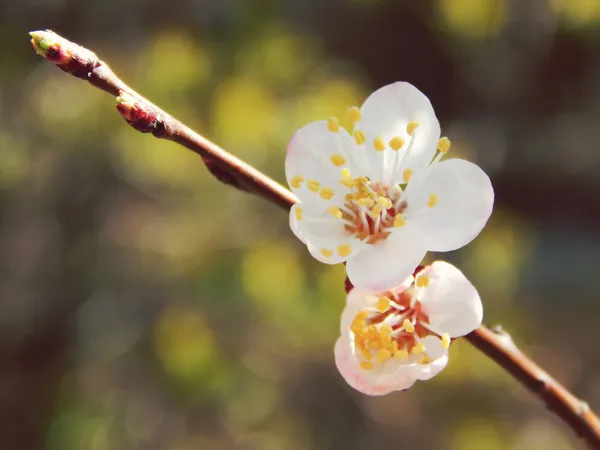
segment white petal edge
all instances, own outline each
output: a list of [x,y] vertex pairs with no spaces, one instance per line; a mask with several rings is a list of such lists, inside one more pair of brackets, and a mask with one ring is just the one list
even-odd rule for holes
[[483,315],[483,306],[479,295],[476,289],[459,269],[448,263],[441,261],[436,261],[425,269],[430,280],[428,287],[420,290],[418,294],[418,299],[422,306],[423,310],[428,316],[431,326],[443,333],[448,333],[451,338],[463,336],[480,326]]
[[356,288],[378,291],[388,290],[398,285],[407,279],[422,260],[426,253],[426,249],[421,243],[420,235],[416,229],[408,224],[400,228],[395,229],[386,239],[374,244],[364,245],[359,254],[348,262],[346,268],[349,279]]
[[[457,249],[469,243],[479,234],[486,224],[492,212],[494,203],[494,191],[489,178],[476,164],[460,159],[451,159],[434,164],[418,185],[411,186],[407,192],[408,207],[405,212],[406,220],[415,224],[422,236],[421,240],[429,251],[448,251]],[[437,195],[437,204],[430,209],[427,204],[432,194]]]

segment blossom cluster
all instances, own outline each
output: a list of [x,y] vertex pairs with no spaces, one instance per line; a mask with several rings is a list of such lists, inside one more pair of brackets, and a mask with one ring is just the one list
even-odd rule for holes
[[450,149],[450,139],[441,136],[440,125],[428,97],[409,83],[397,82],[380,88],[370,95],[361,107],[351,107],[346,115],[353,128],[351,133],[342,128],[336,118],[310,123],[296,132],[288,145],[285,167],[287,182],[299,200],[290,210],[290,227],[315,259],[327,264],[345,263],[348,279],[354,288],[349,294],[341,322],[341,335],[335,347],[336,364],[341,374],[352,387],[371,396],[409,388],[415,381],[432,378],[446,366],[450,341],[477,328],[482,321],[482,305],[476,290],[460,271],[450,264],[439,261],[427,267],[416,270],[428,251],[445,252],[460,248],[472,241],[484,227],[492,212],[495,194],[489,178],[477,165],[462,159],[444,159]]

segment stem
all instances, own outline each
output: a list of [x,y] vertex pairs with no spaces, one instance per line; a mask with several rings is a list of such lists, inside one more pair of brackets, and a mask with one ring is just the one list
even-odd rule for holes
[[[32,32],[32,43],[37,52],[66,72],[86,80],[96,87],[117,97],[117,108],[132,127],[144,133],[152,133],[155,137],[174,141],[200,155],[210,171],[221,181],[242,190],[256,194],[287,210],[298,201],[293,193],[259,171],[192,130],[138,94],[117,77],[107,64],[98,59],[95,54],[49,31]],[[482,326],[464,337],[472,344],[545,402],[548,408],[554,412],[594,449],[600,449],[600,420],[584,401],[577,398],[518,349],[507,332]]]

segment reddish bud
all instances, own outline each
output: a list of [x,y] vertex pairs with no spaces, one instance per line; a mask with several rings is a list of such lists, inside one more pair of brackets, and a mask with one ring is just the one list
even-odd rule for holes
[[37,53],[55,64],[64,71],[81,78],[87,78],[89,73],[100,63],[97,56],[92,52],[74,43],[63,38],[50,30],[29,32],[32,38],[31,42],[33,47]]

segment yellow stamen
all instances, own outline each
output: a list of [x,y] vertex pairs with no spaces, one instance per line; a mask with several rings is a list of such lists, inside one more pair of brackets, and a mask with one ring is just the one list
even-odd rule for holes
[[363,311],[365,310],[358,312],[355,317],[355,320],[365,320],[367,319],[369,315],[368,311]]
[[342,177],[346,178],[350,178],[351,177],[351,173],[349,168],[345,168],[341,170],[341,173]]
[[331,117],[327,120],[327,124],[329,131],[334,132],[338,132],[339,130],[339,122],[337,118],[335,117]]
[[415,130],[419,125],[419,122],[415,121],[411,121],[407,126],[407,133],[411,136],[412,136]]
[[425,350],[425,349],[422,343],[420,343],[418,344],[412,348],[411,353],[414,355],[418,355],[424,352]]
[[373,199],[372,199],[368,197],[365,197],[360,199],[356,202],[361,206],[369,207],[373,206],[374,202]]
[[301,175],[296,175],[290,180],[290,184],[292,187],[297,189],[301,187],[301,184],[304,179],[303,178]]
[[393,341],[391,344],[391,346],[390,350],[395,357],[395,354],[398,350],[398,343],[397,341]]
[[348,256],[352,253],[352,249],[350,245],[351,244],[345,243],[341,245],[337,247],[337,249],[339,256],[344,257]]
[[396,350],[398,351],[394,352],[394,358],[397,359],[407,359],[409,356],[408,352],[405,350]]
[[307,184],[308,189],[314,192],[318,192],[320,187],[320,185],[318,181],[314,180],[309,180],[308,179]]
[[394,226],[397,227],[402,227],[404,224],[405,226],[405,220],[403,215],[399,213],[395,216],[394,221]]
[[389,350],[385,349],[380,349],[377,355],[377,359],[376,357],[378,363],[382,363],[386,361],[391,358],[391,353]]
[[380,349],[381,347],[381,343],[377,340],[373,340],[368,342],[368,346],[372,349]]
[[411,321],[407,318],[403,321],[403,324],[402,324],[406,332],[411,333],[415,332],[415,328]]
[[341,166],[346,163],[346,159],[342,157],[342,156],[338,154],[333,154],[330,159],[333,164],[338,167]]
[[377,151],[384,151],[385,149],[385,144],[382,138],[381,137],[377,137],[374,141],[374,146]]
[[449,333],[446,333],[442,335],[442,346],[444,349],[448,349],[450,345],[451,340],[448,334]]
[[375,205],[373,207],[369,213],[370,216],[375,219],[377,218],[383,209],[384,208],[380,205]]
[[390,146],[393,150],[397,151],[403,147],[404,143],[404,139],[400,138],[402,137],[397,136],[397,137],[392,138],[389,143]]
[[403,181],[407,184],[410,180],[413,174],[413,170],[411,169],[405,169],[403,173]]
[[436,194],[431,194],[428,201],[427,205],[430,209],[431,208],[435,207],[438,202],[438,195]]
[[389,198],[385,197],[381,196],[383,197],[378,197],[376,201],[377,203],[378,204],[386,208],[386,209],[390,209],[393,205],[392,201]]
[[324,188],[321,190],[320,197],[327,200],[331,199],[334,195],[334,190],[330,188]]
[[320,253],[325,257],[331,257],[333,254],[333,252],[334,251],[323,248],[321,250],[320,248]]
[[416,286],[420,288],[424,288],[428,287],[430,280],[427,274],[425,273],[420,273],[417,277],[415,282]]
[[389,309],[391,301],[388,297],[383,296],[381,297],[380,297],[376,305],[377,310],[381,313],[385,312]]
[[440,152],[442,153],[446,153],[449,151],[451,144],[450,140],[446,137],[443,137],[439,139],[437,147]]
[[365,329],[366,325],[366,321],[362,320],[358,320],[357,322],[355,319],[351,325],[351,330],[356,333],[361,332]]
[[432,362],[432,359],[426,355],[427,356],[422,357],[418,362],[420,365],[424,365],[429,364]]
[[380,329],[379,331],[381,335],[386,336],[390,336],[393,331],[392,327],[388,325],[383,325]]
[[355,106],[347,110],[347,118],[349,122],[353,124],[359,122],[361,119],[361,113],[359,108]]
[[360,347],[360,350],[361,354],[365,359],[370,360],[372,359],[372,355],[370,351],[364,347]]
[[360,363],[360,367],[364,370],[373,370],[374,368],[374,364],[368,361],[363,361]]
[[327,212],[331,214],[333,216],[339,219],[340,218],[342,218],[342,213],[340,209],[336,207],[332,206],[327,208]]
[[297,220],[302,220],[303,216],[303,209],[299,207],[296,207],[295,210],[295,215]]
[[362,145],[366,142],[366,138],[365,133],[359,130],[355,130],[353,133],[353,137],[355,141],[358,145]]

